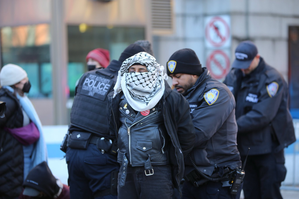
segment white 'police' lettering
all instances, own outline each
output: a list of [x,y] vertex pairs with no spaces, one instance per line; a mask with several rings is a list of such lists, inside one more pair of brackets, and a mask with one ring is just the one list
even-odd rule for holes
[[195,109],[196,107],[197,109],[197,105],[195,104],[189,104],[190,112],[191,114]]
[[235,55],[237,59],[245,60],[244,59],[246,58],[247,60],[248,57],[249,56],[243,53],[236,52]]
[[246,96],[246,101],[252,102],[253,103],[257,103],[258,101],[258,96],[256,94],[248,93],[248,96]]
[[84,81],[82,88],[82,90],[88,91],[88,95],[93,96],[96,94],[102,95],[106,95],[109,90],[111,86],[110,80],[108,79],[103,78],[95,75],[89,75]]

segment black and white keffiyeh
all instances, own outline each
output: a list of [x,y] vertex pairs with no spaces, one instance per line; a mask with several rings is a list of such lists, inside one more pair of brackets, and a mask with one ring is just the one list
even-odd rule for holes
[[[124,94],[128,102],[133,109],[137,111],[144,111],[153,108],[159,101],[163,95],[165,88],[164,81],[167,77],[164,73],[164,67],[156,62],[155,58],[149,54],[145,52],[141,52],[130,57],[124,61],[118,73],[118,76],[116,84],[114,88],[114,96],[123,91]],[[147,67],[148,72],[141,72],[143,73],[135,72],[129,73],[129,69],[133,64],[138,64],[143,65]]]

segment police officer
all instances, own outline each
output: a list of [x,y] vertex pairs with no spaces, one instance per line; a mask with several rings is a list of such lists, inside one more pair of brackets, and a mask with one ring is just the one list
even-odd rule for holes
[[181,93],[185,97],[189,103],[190,108],[190,112],[195,129],[196,138],[194,148],[189,157],[185,158],[186,169],[185,182],[183,186],[183,198],[219,198],[235,198],[236,189],[239,187],[234,186],[233,195],[231,192],[231,180],[241,166],[241,162],[236,140],[237,132],[237,126],[235,118],[235,102],[234,97],[227,87],[222,83],[212,78],[206,68],[202,68],[199,59],[193,50],[186,48],[177,51],[171,55],[167,64],[167,73],[172,79],[172,84],[175,88],[177,92]]
[[233,68],[224,81],[234,94],[236,101],[236,116],[238,127],[238,146],[243,162],[247,153],[250,148],[245,170],[246,174],[244,181],[244,194],[246,199],[269,198],[282,198],[280,191],[281,182],[285,179],[286,171],[284,153],[284,147],[288,146],[295,141],[294,129],[291,116],[288,107],[288,89],[287,84],[281,75],[277,70],[265,63],[264,59],[259,55],[256,45],[250,41],[243,41],[237,47],[235,51],[236,58],[232,66]]
[[68,147],[66,153],[66,160],[68,165],[70,192],[71,198],[98,198],[113,199],[117,198],[116,191],[118,164],[116,161],[116,146],[115,137],[110,129],[113,122],[109,120],[110,110],[108,97],[108,93],[113,89],[119,68],[125,59],[137,53],[145,50],[141,47],[135,44],[131,44],[124,50],[118,61],[114,59],[106,69],[95,70],[85,73],[80,79],[76,89],[76,93],[71,112],[69,132],[69,137],[67,143]]

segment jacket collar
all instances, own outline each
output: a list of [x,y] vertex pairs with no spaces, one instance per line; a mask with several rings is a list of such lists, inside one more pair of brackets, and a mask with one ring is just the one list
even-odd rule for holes
[[263,58],[261,57],[260,56],[260,61],[257,67],[249,74],[244,76],[244,79],[250,79],[257,76],[258,74],[265,69],[265,62]]
[[196,90],[200,87],[201,87],[202,84],[206,82],[206,80],[211,78],[211,77],[208,70],[206,70],[208,69],[204,67],[203,69],[202,67],[203,71],[202,73],[199,77],[194,85],[183,94],[187,99],[191,94],[192,94],[194,90]]

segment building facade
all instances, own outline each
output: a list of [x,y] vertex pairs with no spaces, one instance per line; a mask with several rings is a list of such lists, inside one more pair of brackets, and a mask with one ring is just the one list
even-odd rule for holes
[[126,46],[137,40],[146,39],[152,42],[155,57],[163,66],[173,52],[182,48],[192,48],[197,54],[203,66],[208,67],[212,75],[221,81],[229,70],[234,57],[234,50],[240,41],[250,39],[258,46],[259,52],[266,61],[280,71],[289,83],[291,97],[290,101],[293,117],[299,117],[299,10],[299,1],[295,0],[62,0],[9,0],[0,0],[0,13],[1,51],[0,55],[1,67],[8,63],[18,64],[26,70],[33,85],[29,95],[44,125],[53,125],[68,124],[71,101],[74,94],[75,83],[86,70],[85,57],[90,50],[97,48],[103,48],[109,50],[111,59],[117,59]]

